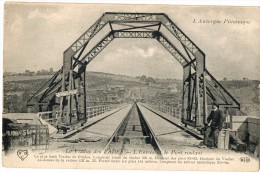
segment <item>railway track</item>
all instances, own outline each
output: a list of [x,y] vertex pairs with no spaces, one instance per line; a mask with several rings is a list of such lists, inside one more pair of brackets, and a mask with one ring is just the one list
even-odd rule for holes
[[180,129],[184,131],[195,138],[199,140],[203,140],[203,136],[197,132],[192,129],[190,129],[186,127],[180,125],[175,122],[170,120],[159,114],[159,113],[144,105],[141,105],[150,111],[157,115],[166,121],[170,123],[174,126],[175,126]]
[[114,111],[111,113],[110,113],[107,115],[97,120],[86,125],[79,128],[77,128],[79,129],[68,133],[67,135],[63,137],[64,140],[68,139],[78,134],[79,133],[80,133],[86,129],[94,125],[107,118],[113,115],[118,112],[127,107],[128,106],[124,106],[120,108],[115,111]]
[[171,151],[181,149],[191,149],[191,150],[195,147],[197,148],[200,143],[201,141],[202,143],[203,138],[202,138],[192,131],[177,124],[160,115],[159,113],[155,112],[147,107],[141,104],[138,104],[140,110],[144,116],[147,120],[149,124],[152,128],[157,140],[161,147],[164,151],[166,150]]
[[162,150],[152,130],[152,129],[147,122],[147,121],[143,116],[138,107],[135,103],[131,110],[128,114],[119,125],[109,140],[104,150],[104,153],[114,153],[121,154],[125,153],[140,154],[153,154],[162,155]]
[[79,131],[63,141],[59,146],[63,147],[68,145],[68,142],[70,142],[69,146],[72,148],[87,148],[93,150],[99,150],[106,154],[114,154],[118,155],[125,154],[149,154],[163,156],[165,150],[187,146],[192,147],[193,144],[197,145],[200,141],[188,131],[173,124],[141,104],[136,104],[127,106],[113,113],[107,117],[90,126]]

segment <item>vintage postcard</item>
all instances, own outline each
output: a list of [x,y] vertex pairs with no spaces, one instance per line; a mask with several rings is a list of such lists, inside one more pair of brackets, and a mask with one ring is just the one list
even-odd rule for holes
[[48,3],[29,3],[7,2],[4,6],[3,85],[2,140],[3,167],[37,168],[116,169],[204,171],[259,171],[260,105],[260,11],[259,7],[202,6],[146,5]]

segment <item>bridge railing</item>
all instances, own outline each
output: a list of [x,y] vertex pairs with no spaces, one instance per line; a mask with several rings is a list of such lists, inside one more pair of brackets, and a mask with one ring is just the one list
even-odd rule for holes
[[167,114],[176,118],[181,119],[182,108],[179,106],[176,107],[162,104],[155,104],[149,103],[150,106],[155,109],[159,111]]
[[[62,122],[61,123],[66,121],[67,113],[69,112],[65,111],[61,112],[60,110],[56,111],[39,112],[38,115],[38,116],[47,122],[53,125],[57,125],[57,120],[59,120],[58,122]],[[123,105],[121,104],[112,104],[108,105],[101,105],[97,106],[87,107],[86,112],[87,119],[95,117],[99,115],[109,111],[113,109],[115,109]],[[72,123],[74,123],[78,120],[82,120],[84,116],[82,113],[77,114],[77,110],[73,110],[71,115],[72,121]]]
[[92,118],[98,115],[102,114],[111,110],[114,109],[118,108],[120,105],[101,105],[99,106],[87,107],[87,118]]
[[55,116],[52,116],[56,114],[52,111],[48,111],[46,112],[38,112],[38,117],[46,121],[46,122],[53,123]]

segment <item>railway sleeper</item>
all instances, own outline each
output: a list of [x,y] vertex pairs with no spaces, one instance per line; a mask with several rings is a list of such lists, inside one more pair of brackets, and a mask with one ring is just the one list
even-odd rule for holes
[[146,143],[147,138],[149,138],[149,136],[119,136],[119,140],[120,142],[123,141],[123,143],[134,144],[141,144],[139,145],[143,144],[147,144]]

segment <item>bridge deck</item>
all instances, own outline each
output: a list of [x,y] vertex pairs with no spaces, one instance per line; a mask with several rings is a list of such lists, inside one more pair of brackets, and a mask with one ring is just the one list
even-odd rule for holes
[[70,139],[76,139],[80,138],[97,136],[97,135],[101,137],[108,137],[112,136],[112,135],[121,121],[123,120],[124,116],[125,115],[129,112],[132,106],[133,105],[127,105],[126,107],[113,114],[113,115],[108,117],[102,121],[88,128],[80,133],[77,134],[71,137]]
[[78,132],[84,130],[82,129],[88,128],[88,127],[93,125],[115,113],[119,111],[125,107],[126,107],[128,106],[124,106],[117,108],[104,113],[88,119],[88,121],[83,125],[85,126],[80,127],[70,131],[65,134],[61,134],[59,133],[52,136],[52,138],[59,139],[67,138],[73,135]]
[[54,139],[50,145],[50,150],[53,152],[64,152],[64,150],[77,149],[88,148],[92,150],[98,149],[102,149],[106,146],[107,142],[114,132],[118,126],[130,110],[132,106],[131,104],[127,105],[122,108],[118,108],[105,113],[96,117],[92,118],[87,122],[85,127],[82,127],[81,131],[80,129],[75,130],[73,134],[67,136],[69,137],[65,139]]
[[[203,141],[198,139],[187,133],[188,131],[184,129],[184,130],[174,125],[165,119],[165,117],[161,116],[158,115],[158,112],[156,113],[150,110],[146,107],[141,104],[138,104],[138,106],[143,115],[146,119],[150,125],[153,130],[163,151],[167,151],[163,153],[165,157],[165,155],[175,156],[182,155],[185,153],[186,156],[193,155],[199,155],[203,156],[204,154],[209,155],[219,156],[220,158],[224,157],[227,158],[231,155],[235,157],[236,158],[244,157],[248,157],[247,153],[242,153],[236,152],[232,150],[218,149],[211,149],[206,147],[202,147],[198,144]],[[255,157],[253,161],[256,161]]]
[[158,115],[139,104],[138,105],[140,110],[145,118],[148,122],[156,136],[159,141],[160,144],[163,149],[173,149],[171,148],[180,149],[184,149],[184,148],[197,146],[203,140],[199,140],[189,134],[188,133],[169,122],[159,116]]
[[[187,130],[181,128],[173,124],[160,116],[146,107],[140,104],[137,104],[140,111],[142,115],[146,121],[149,125],[158,141],[162,151],[163,156],[167,155],[176,156],[185,152],[190,153],[186,156],[193,155],[197,155],[212,154],[216,156],[223,157],[227,157],[231,154],[237,158],[249,156],[244,153],[238,153],[232,150],[216,149],[203,148],[199,147],[199,143],[203,140],[197,138],[191,134],[187,133]],[[53,141],[50,145],[50,149],[55,152],[58,152],[66,150],[79,150],[83,148],[91,150],[98,150],[102,151],[107,145],[109,140],[115,131],[126,117],[134,105],[130,105],[130,104],[121,109],[115,112],[98,122],[66,139]],[[131,144],[125,144],[125,147],[134,149],[138,150],[150,150],[149,147],[135,145],[127,146]],[[136,111],[130,113],[135,115],[129,121],[130,125],[133,125],[132,120],[136,118]],[[89,138],[98,138],[98,140],[88,141],[83,140]],[[115,146],[111,154],[118,154],[118,150],[117,152]],[[138,131],[138,128],[135,129]],[[128,131],[125,132],[128,134]],[[84,141],[78,140],[80,139]]]

